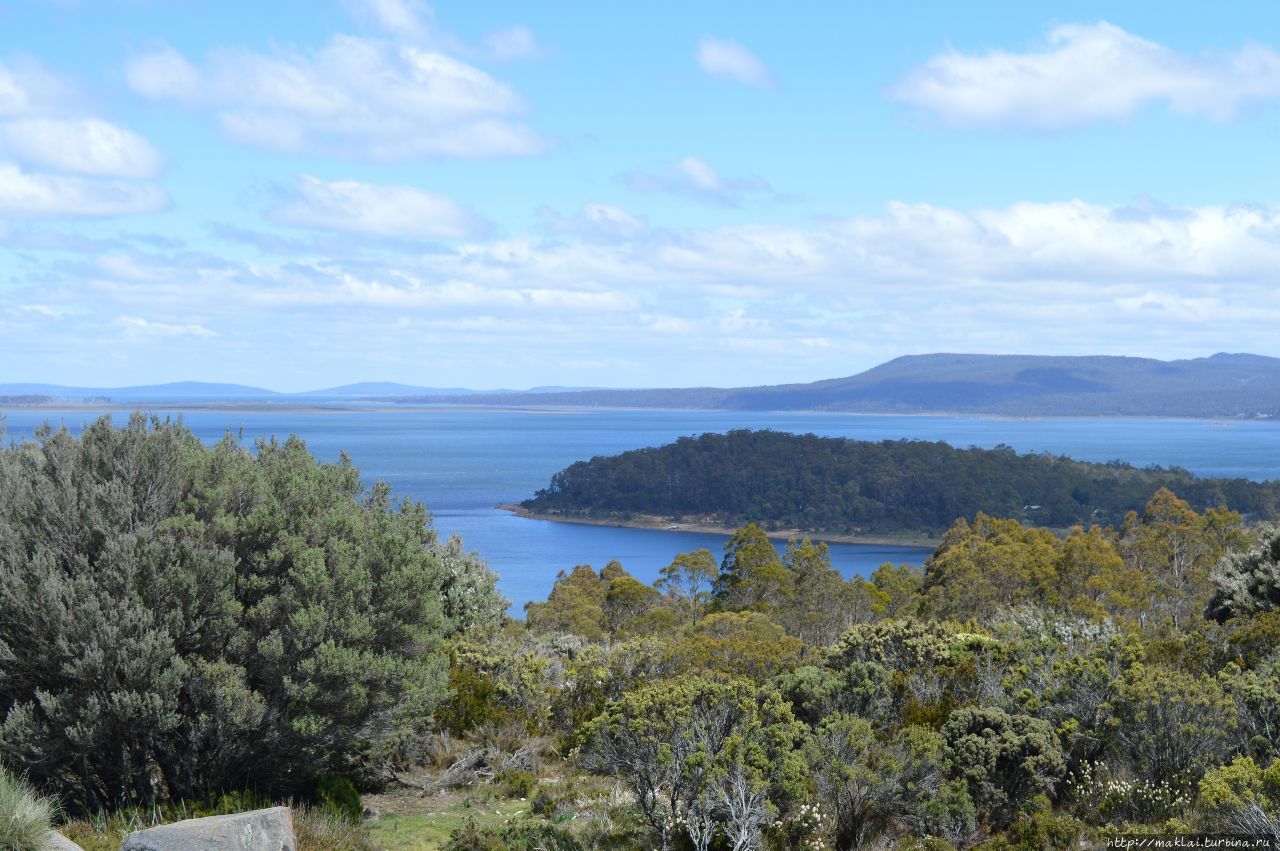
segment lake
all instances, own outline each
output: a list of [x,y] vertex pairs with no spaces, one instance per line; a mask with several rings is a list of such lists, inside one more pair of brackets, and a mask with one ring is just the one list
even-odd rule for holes
[[[245,437],[301,435],[319,457],[332,461],[345,449],[367,480],[385,479],[396,492],[423,501],[434,514],[436,527],[444,535],[457,533],[499,573],[501,589],[518,615],[525,601],[546,598],[557,572],[585,562],[598,568],[615,558],[642,581],[652,582],[677,553],[705,547],[719,554],[724,536],[697,533],[554,523],[517,517],[493,506],[520,501],[547,484],[553,474],[574,461],[669,442],[680,436],[745,427],[871,440],[907,438],[945,441],[957,447],[1008,445],[1021,452],[1048,452],[1091,461],[1121,460],[1137,465],[1181,466],[1205,476],[1236,476],[1262,480],[1280,478],[1280,423],[1150,419],[1007,419],[943,416],[890,416],[823,413],[606,410],[540,412],[469,409],[375,410],[338,413],[187,411],[182,418],[203,440],[218,440],[229,430]],[[845,575],[864,575],[885,562],[920,564],[930,551],[921,548],[841,544],[830,546],[834,565]],[[6,412],[7,436],[21,440],[46,421],[76,429],[98,415],[90,411],[61,412],[20,410]]]

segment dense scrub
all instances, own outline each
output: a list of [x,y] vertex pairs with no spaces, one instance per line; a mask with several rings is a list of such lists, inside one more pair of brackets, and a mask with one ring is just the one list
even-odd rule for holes
[[958,517],[971,518],[979,512],[1002,517],[1018,517],[1036,525],[1064,528],[1076,524],[1119,523],[1128,511],[1137,510],[1160,488],[1172,489],[1198,508],[1223,506],[1267,520],[1280,511],[1280,484],[1234,479],[1200,479],[1182,469],[1137,468],[1121,463],[1096,464],[1042,454],[1021,455],[1008,448],[959,450],[942,443],[915,441],[869,442],[765,431],[738,430],[679,440],[669,445],[579,462],[556,474],[548,487],[522,505],[535,512],[624,517],[630,514],[707,517],[732,525],[755,522],[778,527],[827,532],[942,532]]
[[351,463],[318,464],[299,439],[260,442],[252,452],[230,437],[208,448],[180,424],[136,417],[123,429],[99,419],[79,437],[52,429],[0,453],[0,758],[75,811],[94,811],[244,788],[279,796],[306,794],[319,774],[330,772],[369,782],[431,723],[433,711],[447,693],[445,638],[497,619],[502,608],[488,570],[454,545],[438,542],[422,505],[395,501],[381,483],[366,490]]
[[393,501],[384,486],[363,487],[351,463],[319,464],[297,439],[245,447],[230,438],[207,448],[179,425],[136,418],[122,429],[100,420],[78,438],[56,430],[0,453],[0,763],[29,778],[29,788],[0,773],[0,807],[17,800],[43,826],[51,812],[38,795],[56,793],[80,819],[67,828],[90,847],[107,847],[124,829],[184,814],[308,796],[320,809],[303,814],[299,847],[363,848],[415,821],[410,815],[371,831],[358,824],[353,787],[393,777],[415,794],[464,789],[483,819],[453,809],[447,848],[500,850],[658,848],[681,851],[919,848],[1035,849],[1069,847],[1121,834],[1208,831],[1280,836],[1280,526],[1250,525],[1225,507],[1200,511],[1164,488],[1110,526],[1075,526],[1062,535],[983,513],[953,522],[923,568],[886,564],[866,578],[842,579],[823,545],[796,539],[780,555],[758,525],[742,526],[716,555],[706,549],[677,556],[651,587],[616,563],[563,570],[547,600],[526,606],[526,622],[504,620],[491,573],[457,541],[439,542],[421,505]]
[[[844,580],[829,566],[824,545],[795,541],[781,557],[755,525],[737,530],[720,559],[705,550],[677,557],[654,587],[643,586],[615,562],[598,572],[584,564],[561,574],[548,600],[527,605],[527,627],[510,626],[496,641],[456,643],[451,679],[457,691],[441,716],[465,727],[498,721],[554,738],[585,768],[614,777],[630,789],[653,847],[676,849],[941,848],[1030,849],[1069,847],[1123,833],[1231,831],[1280,836],[1280,615],[1274,580],[1280,528],[1243,526],[1238,514],[1214,509],[1200,514],[1167,490],[1112,528],[1075,528],[1063,537],[987,515],[955,522],[923,570],[886,564],[867,579]],[[491,834],[493,848],[523,848]]]

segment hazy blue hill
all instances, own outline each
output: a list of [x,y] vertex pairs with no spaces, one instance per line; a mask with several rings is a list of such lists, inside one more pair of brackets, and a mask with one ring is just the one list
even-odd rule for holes
[[164,384],[102,388],[77,387],[48,384],[18,383],[0,384],[0,396],[33,394],[46,396],[59,400],[78,400],[103,397],[118,401],[173,401],[193,399],[210,400],[221,400],[254,399],[277,397],[283,395],[271,390],[236,384],[200,382],[176,382]]
[[416,386],[393,382],[360,382],[330,388],[291,394],[295,396],[320,397],[397,397],[409,394],[442,395],[475,395],[482,392],[460,387],[442,388]]
[[1138,416],[1280,418],[1280,359],[1247,354],[1219,354],[1204,358],[1171,361],[1115,356],[1029,356],[944,353],[901,357],[857,375],[809,383],[742,388],[693,388],[591,391],[490,396],[485,401],[518,404],[758,410],[826,410],[872,413],[964,413],[1027,416]]

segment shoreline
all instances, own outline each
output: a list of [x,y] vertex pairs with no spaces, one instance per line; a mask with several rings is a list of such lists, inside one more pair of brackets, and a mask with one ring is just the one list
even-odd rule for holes
[[1144,420],[1196,422],[1218,427],[1230,427],[1243,424],[1279,425],[1280,418],[1265,417],[1115,414],[1014,414],[962,411],[899,412],[816,409],[742,410],[736,409],[590,405],[486,404],[482,402],[416,403],[398,403],[389,399],[351,400],[293,401],[217,400],[196,400],[89,403],[71,400],[55,400],[47,403],[0,405],[0,414],[27,412],[65,413],[136,411],[147,413],[186,413],[209,412],[236,414],[279,413],[312,415],[316,414],[464,412],[515,413],[542,415],[584,415],[597,412],[651,412],[729,414],[752,414],[910,418],[939,418],[1020,421],[1056,420]]
[[[652,530],[663,532],[691,532],[732,536],[736,528],[722,525],[693,522],[655,516],[643,516],[637,519],[626,520],[545,514],[529,510],[518,504],[502,504],[494,507],[527,519],[582,525]],[[856,535],[834,533],[806,532],[796,529],[766,530],[766,535],[773,540],[788,540],[807,537],[810,541],[840,544],[854,544],[903,547],[936,548],[942,539],[927,536]]]

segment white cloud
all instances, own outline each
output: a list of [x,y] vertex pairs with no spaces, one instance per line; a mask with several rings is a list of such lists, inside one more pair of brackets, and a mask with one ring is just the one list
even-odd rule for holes
[[547,208],[538,211],[551,231],[558,233],[575,236],[588,241],[622,242],[634,240],[646,230],[646,223],[625,209],[611,204],[592,202],[584,205],[575,216],[562,216]]
[[472,211],[445,196],[403,185],[380,185],[348,180],[327,182],[304,174],[299,178],[295,194],[271,211],[270,216],[278,222],[307,228],[367,233],[381,236],[455,240],[482,235],[487,229],[487,224]]
[[350,36],[338,36],[314,53],[280,52],[270,55],[244,50],[221,50],[210,55],[203,68],[181,86],[165,88],[163,73],[152,73],[178,61],[172,50],[135,58],[127,70],[130,83],[139,94],[155,100],[169,100],[214,111],[223,129],[238,140],[284,150],[314,149],[383,161],[406,160],[443,156],[470,158],[528,155],[544,150],[547,142],[519,119],[527,105],[511,88],[475,67],[439,52],[407,44]]
[[133,57],[126,63],[125,72],[127,82],[134,91],[144,97],[153,100],[172,100],[182,103],[191,103],[197,101],[204,85],[200,72],[177,51],[168,46],[148,53]]
[[141,339],[155,337],[174,337],[191,336],[203,338],[218,337],[216,333],[199,324],[171,324],[151,321],[143,318],[122,315],[117,318],[116,324],[124,329],[127,336],[131,339]]
[[664,192],[692,198],[701,201],[729,207],[740,207],[749,196],[777,197],[769,183],[758,177],[726,178],[707,162],[696,157],[686,156],[662,173],[654,173],[638,171],[624,175],[624,181],[633,189],[644,192]]
[[[170,205],[168,195],[155,184],[96,178],[143,178],[155,175],[162,166],[159,154],[143,137],[125,128],[88,114],[80,96],[59,78],[31,60],[0,62],[0,214],[15,217],[107,216],[159,211]],[[66,173],[88,175],[92,177],[69,177]]]
[[380,29],[403,38],[418,40],[426,39],[430,31],[429,24],[433,17],[432,10],[424,3],[413,0],[348,0],[348,4],[358,16],[370,20]]
[[757,56],[736,41],[706,36],[699,43],[697,53],[698,65],[710,76],[764,89],[776,89],[776,83],[770,70]]
[[1233,53],[1189,55],[1134,35],[1107,22],[1088,25],[1074,24],[1054,27],[1042,48],[1022,53],[993,50],[976,55],[952,51],[936,56],[912,72],[889,91],[892,98],[936,114],[948,122],[964,125],[1017,125],[1054,129],[1102,121],[1121,121],[1150,103],[1165,103],[1176,114],[1204,116],[1216,121],[1230,120],[1251,104],[1280,99],[1280,53],[1263,45],[1248,45]]
[[97,119],[30,118],[0,123],[0,149],[23,162],[60,171],[106,176],[144,178],[156,175],[162,167],[161,157],[144,138],[122,127]]
[[36,62],[24,58],[7,62],[0,59],[0,119],[46,114],[65,110],[76,101],[75,95],[67,85]]
[[0,162],[0,215],[14,217],[111,216],[159,212],[169,207],[171,201],[163,189],[152,184],[113,180],[101,180],[24,172],[15,165]]
[[544,51],[530,30],[521,26],[512,26],[489,34],[483,39],[491,56],[496,59],[506,61],[521,59],[537,59],[543,55]]
[[[1272,351],[1280,313],[1274,270],[1280,267],[1280,205],[1165,207],[1148,200],[1110,207],[1076,200],[967,210],[924,204],[891,203],[882,213],[800,226],[757,225],[711,228],[634,227],[642,221],[620,208],[598,202],[555,221],[618,225],[607,240],[565,227],[554,234],[458,242],[388,255],[338,241],[288,247],[281,256],[239,261],[198,254],[179,247],[113,247],[90,259],[59,257],[47,277],[76,282],[74,287],[35,285],[10,291],[10,302],[70,310],[57,326],[47,314],[25,311],[9,344],[44,352],[75,332],[95,341],[88,317],[146,317],[149,323],[185,330],[236,328],[235,339],[213,338],[201,350],[253,370],[268,359],[329,366],[372,352],[396,353],[436,368],[446,354],[480,373],[526,376],[537,384],[547,363],[586,352],[608,352],[613,362],[636,361],[635,384],[711,381],[726,362],[714,355],[733,349],[739,376],[810,379],[872,364],[887,351],[986,350],[1185,356],[1225,349]],[[166,329],[138,327],[135,336],[161,352]],[[624,374],[616,371],[581,383],[618,384]]]

